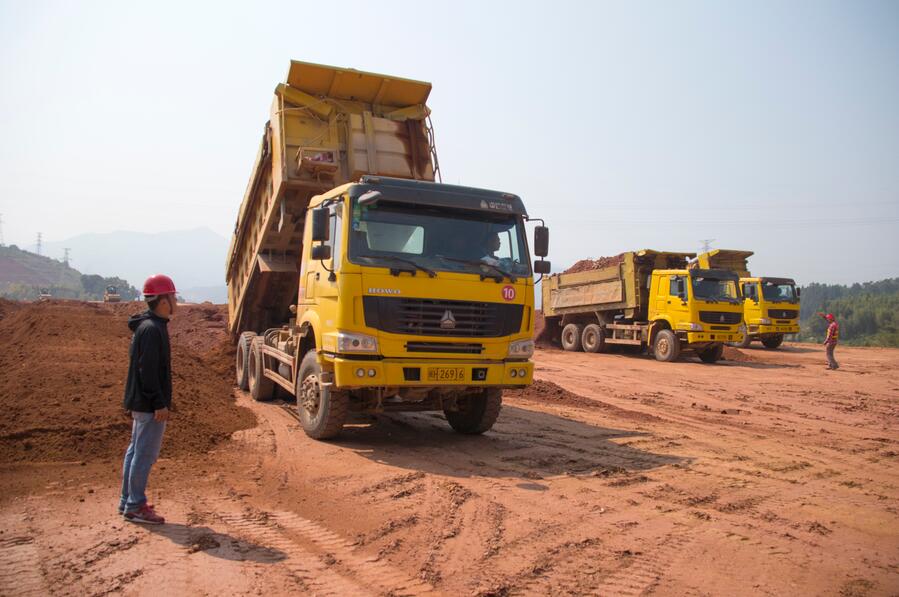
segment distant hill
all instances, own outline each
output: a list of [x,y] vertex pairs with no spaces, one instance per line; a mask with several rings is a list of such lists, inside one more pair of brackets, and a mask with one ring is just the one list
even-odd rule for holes
[[207,300],[221,303],[226,295],[224,272],[228,240],[208,228],[203,228],[155,233],[144,233],[120,231],[108,233],[94,233],[78,235],[60,242],[45,242],[43,253],[53,255],[62,255],[65,247],[71,249],[72,262],[79,270],[94,272],[106,276],[121,276],[137,287],[148,277],[155,273],[164,273],[172,277],[184,299],[196,302]]
[[105,277],[90,274],[86,275],[60,261],[19,249],[14,245],[7,247],[0,247],[0,296],[18,300],[32,300],[38,298],[41,289],[47,289],[54,298],[73,298],[89,300],[101,300],[107,286],[114,284],[123,300],[131,300],[139,297],[138,291],[121,278],[115,276]]

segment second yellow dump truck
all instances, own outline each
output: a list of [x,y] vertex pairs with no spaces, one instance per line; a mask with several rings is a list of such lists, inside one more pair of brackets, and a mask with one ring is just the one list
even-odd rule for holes
[[[276,88],[271,114],[238,218],[226,268],[230,330],[236,342],[236,379],[257,400],[269,399],[277,388],[296,397],[299,419],[308,436],[322,440],[339,434],[349,412],[442,411],[454,430],[475,435],[489,430],[499,416],[503,388],[524,387],[533,381],[534,273],[548,273],[549,263],[541,260],[532,265],[525,232],[526,208],[516,194],[434,183],[437,161],[426,104],[431,84],[390,76],[292,61],[286,82]],[[535,227],[534,254],[547,255],[548,230]]]
[[606,267],[580,272],[555,274],[543,280],[542,301],[547,328],[566,351],[602,352],[612,345],[628,345],[650,350],[659,361],[674,361],[685,351],[694,352],[703,362],[714,363],[722,357],[724,342],[741,342],[743,337],[742,308],[737,275],[730,271],[714,269],[688,269],[688,262],[696,254],[642,250],[621,254]]
[[776,349],[783,343],[785,335],[799,333],[800,297],[800,290],[792,278],[760,277],[753,277],[748,270],[748,259],[753,255],[752,251],[717,249],[699,255],[695,262],[698,267],[727,269],[736,273],[740,278],[741,292],[743,296],[744,320],[747,330],[743,340],[733,344],[742,348],[748,347],[753,341],[760,341],[767,349]]

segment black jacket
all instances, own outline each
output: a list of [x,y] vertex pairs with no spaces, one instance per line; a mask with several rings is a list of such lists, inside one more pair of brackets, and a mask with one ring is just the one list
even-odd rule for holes
[[129,411],[148,412],[171,407],[172,395],[172,382],[170,349],[167,320],[157,316],[149,310],[129,318],[128,325],[133,333],[129,354],[130,361],[124,397],[124,408]]

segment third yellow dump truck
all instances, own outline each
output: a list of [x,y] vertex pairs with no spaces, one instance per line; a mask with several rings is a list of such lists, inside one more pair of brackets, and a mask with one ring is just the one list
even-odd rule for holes
[[628,345],[650,350],[659,361],[674,361],[684,351],[695,353],[703,362],[714,363],[722,357],[724,343],[743,341],[742,308],[737,275],[730,271],[714,269],[688,269],[688,262],[696,254],[642,250],[623,254],[606,267],[581,272],[555,274],[544,280],[542,286],[543,309],[547,327],[566,351],[602,352],[611,345]]
[[[286,81],[276,87],[271,113],[238,217],[227,265],[230,332],[237,344],[236,383],[260,401],[271,397],[277,387],[296,397],[299,418],[307,435],[320,440],[338,435],[349,412],[442,410],[453,430],[476,435],[490,429],[499,415],[503,389],[528,386],[533,373],[534,273],[547,273],[550,263],[541,260],[532,265],[525,230],[528,215],[522,199],[510,193],[435,183],[436,155],[426,104],[431,84],[391,76],[292,61]],[[549,231],[535,227],[534,254],[546,256]]]
[[783,342],[785,335],[799,333],[800,291],[793,279],[789,278],[763,277],[753,277],[748,270],[748,259],[753,255],[752,251],[717,249],[699,255],[696,260],[698,267],[712,267],[730,270],[740,276],[741,291],[744,298],[744,322],[748,330],[742,341],[733,344],[743,348],[747,347],[754,341],[760,341],[767,349],[777,349]]

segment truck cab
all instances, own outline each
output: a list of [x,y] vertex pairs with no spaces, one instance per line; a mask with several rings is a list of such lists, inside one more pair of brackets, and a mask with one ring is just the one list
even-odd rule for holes
[[[694,350],[702,360],[713,362],[720,359],[724,343],[742,341],[743,333],[741,301],[737,275],[727,271],[706,269],[685,269],[681,270],[653,270],[651,277],[648,319],[653,328],[651,334],[657,356],[667,356],[669,351],[676,352],[680,349]],[[660,334],[665,329],[678,339],[677,347],[656,346]],[[669,360],[677,358],[675,353]]]
[[794,334],[800,331],[799,323],[800,291],[793,279],[787,278],[755,277],[741,277],[740,282],[744,300],[744,318],[747,328],[747,333],[742,342],[737,344],[742,347],[748,347],[752,341],[760,340],[766,348],[775,349],[781,345],[786,334]]

